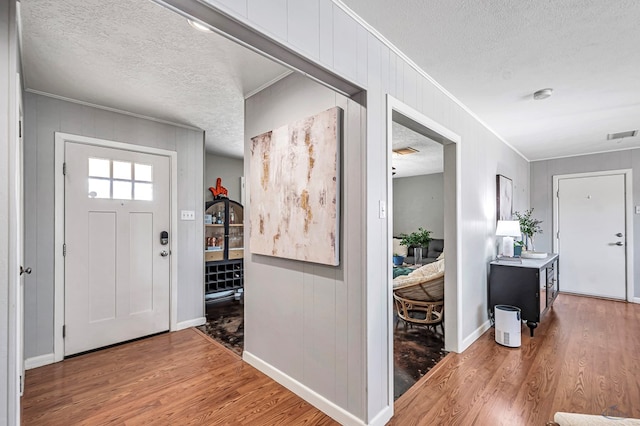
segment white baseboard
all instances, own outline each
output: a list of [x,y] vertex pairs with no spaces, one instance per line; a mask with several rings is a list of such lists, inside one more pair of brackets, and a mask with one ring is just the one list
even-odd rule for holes
[[173,331],[177,331],[192,327],[203,325],[206,323],[206,317],[199,317],[201,318],[196,318],[191,320],[180,322],[177,323],[176,328],[177,329]]
[[491,327],[491,322],[488,320],[484,323],[473,332],[465,338],[464,338],[462,342],[462,346],[460,349],[460,354],[465,350]]
[[55,357],[54,353],[47,354],[38,356],[25,359],[25,369],[27,370],[32,369],[46,365],[51,364],[55,362]]
[[632,303],[636,303],[640,304],[640,297],[634,297],[632,301],[634,302]]
[[[245,350],[243,353],[243,360],[285,387],[338,422],[343,425],[347,425],[362,426],[366,424],[363,421],[311,389],[269,364]],[[380,417],[380,421],[384,420],[378,414],[376,420]],[[384,425],[384,422],[375,424]]]

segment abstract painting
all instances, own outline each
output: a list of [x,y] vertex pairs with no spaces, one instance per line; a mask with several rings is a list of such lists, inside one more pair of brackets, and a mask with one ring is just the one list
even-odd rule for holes
[[502,175],[496,175],[496,181],[497,189],[496,187],[497,201],[497,220],[512,220],[513,196],[513,189],[512,180]]
[[342,112],[341,108],[335,107],[318,114],[251,138],[249,195],[250,199],[250,221],[249,240],[251,253],[337,266],[339,262],[339,202],[340,198],[339,159]]

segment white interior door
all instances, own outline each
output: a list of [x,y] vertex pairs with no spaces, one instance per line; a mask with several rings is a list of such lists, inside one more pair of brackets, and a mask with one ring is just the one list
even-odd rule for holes
[[558,179],[558,248],[561,277],[560,285],[562,291],[574,293],[620,299],[626,299],[626,230],[625,213],[626,209],[625,180],[624,174],[563,178]]
[[168,330],[170,319],[170,244],[163,245],[160,238],[162,231],[170,232],[170,159],[164,156],[116,149],[71,142],[65,142],[65,322],[64,353],[69,355]]

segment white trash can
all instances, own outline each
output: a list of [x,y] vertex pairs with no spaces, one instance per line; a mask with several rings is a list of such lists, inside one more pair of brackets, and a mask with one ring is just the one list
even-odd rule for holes
[[506,305],[497,305],[494,307],[495,329],[495,338],[496,342],[504,346],[511,347],[521,347],[521,310],[517,307]]

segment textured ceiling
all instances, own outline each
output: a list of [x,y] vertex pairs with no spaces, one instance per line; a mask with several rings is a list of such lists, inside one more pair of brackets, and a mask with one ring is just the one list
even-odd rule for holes
[[[467,0],[405,0],[399,1],[377,0],[341,0],[347,6],[364,19],[485,122],[499,135],[531,160],[635,147],[640,147],[640,136],[619,141],[606,141],[606,134],[640,128],[640,31],[638,24],[640,0],[599,1],[575,0],[537,1],[489,0],[480,2]],[[542,101],[533,101],[532,92],[547,87],[555,88],[553,97]]]
[[194,30],[184,18],[147,0],[21,0],[23,70],[26,88],[199,128],[205,130],[207,151],[237,158],[243,156],[244,99],[245,95],[288,72],[285,68],[214,33],[204,33]]
[[392,131],[392,135],[393,141],[392,145],[393,149],[410,147],[418,150],[418,152],[405,155],[393,154],[392,161],[392,165],[396,170],[395,178],[405,177],[437,173],[443,172],[443,145],[432,140],[400,124],[393,122]]

